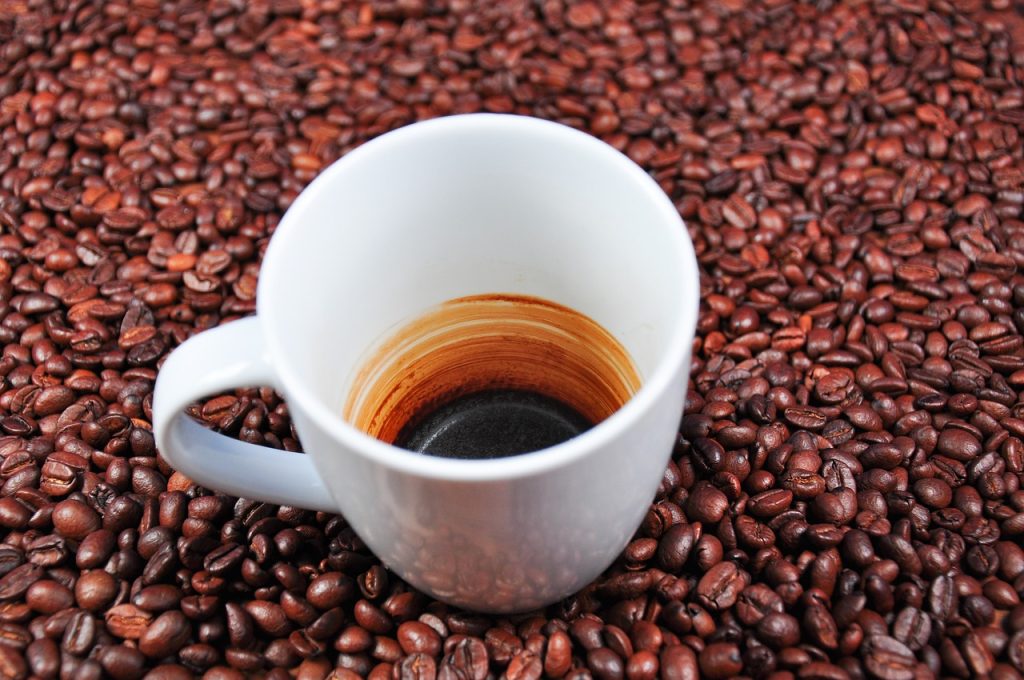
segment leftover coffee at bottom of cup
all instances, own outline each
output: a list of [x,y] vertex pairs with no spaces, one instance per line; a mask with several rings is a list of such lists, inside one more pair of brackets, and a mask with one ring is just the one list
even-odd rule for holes
[[394,442],[396,446],[421,453],[443,457],[476,458],[499,458],[526,453],[550,447],[568,440],[590,428],[592,424],[569,405],[539,393],[525,390],[493,389],[461,396],[426,413],[416,415],[405,425]]
[[455,298],[423,313],[388,336],[361,367],[345,404],[343,416],[359,429],[387,443],[430,455],[461,458],[493,458],[528,453],[561,443],[598,424],[620,408],[641,387],[637,371],[626,349],[605,329],[590,318],[568,307],[537,297],[502,293]]

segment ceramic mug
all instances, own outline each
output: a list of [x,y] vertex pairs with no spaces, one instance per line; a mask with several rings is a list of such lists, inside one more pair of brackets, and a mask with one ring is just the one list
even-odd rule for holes
[[[257,314],[196,335],[169,355],[156,381],[153,417],[157,444],[170,464],[196,482],[233,495],[341,514],[382,562],[416,588],[457,606],[488,612],[526,611],[551,603],[585,586],[613,562],[642,520],[663,476],[682,414],[699,305],[698,269],[692,244],[676,208],[649,175],[618,151],[589,135],[555,123],[513,115],[470,114],[412,124],[369,141],[330,166],[303,191],[281,220],[264,257],[257,292]],[[460,296],[506,292],[546,298],[585,314],[609,331],[630,353],[641,379],[641,389],[614,414],[577,437],[543,450],[507,458],[483,460],[446,459],[409,452],[370,437],[343,420],[340,413],[360,364],[390,331],[440,303]],[[230,388],[270,385],[284,396],[306,454],[285,452],[238,441],[203,428],[183,412],[195,400]]]

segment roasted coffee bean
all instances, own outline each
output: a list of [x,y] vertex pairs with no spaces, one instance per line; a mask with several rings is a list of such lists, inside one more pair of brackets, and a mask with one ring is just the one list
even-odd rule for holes
[[[572,661],[572,643],[569,637],[564,631],[557,630],[549,636],[545,653],[543,667],[545,675],[549,677],[562,677],[569,671]],[[1020,654],[1022,662],[1024,662],[1024,635],[1018,635],[1021,639]]]
[[978,438],[968,431],[954,427],[948,427],[940,433],[937,444],[937,449],[941,454],[958,461],[967,462],[978,456],[981,451],[981,443]]
[[1012,664],[1019,672],[1024,673],[1024,630],[1018,630],[1011,638],[1007,645],[1008,658]]
[[634,654],[627,660],[625,674],[627,679],[632,680],[647,680],[659,677],[660,663],[658,656],[653,652],[646,650],[641,650]]
[[104,670],[110,677],[120,680],[142,677],[146,662],[144,655],[136,649],[123,645],[110,645],[101,649],[98,659]]
[[35,611],[42,614],[52,614],[71,606],[74,601],[74,596],[69,588],[53,580],[40,580],[30,585],[25,594],[25,602]]
[[[405,657],[401,661],[396,667],[397,676],[402,680],[431,680],[436,677],[437,672],[435,658],[422,653],[416,653]],[[520,672],[510,672],[507,677],[539,677],[539,673],[535,676],[525,675]]]
[[712,609],[720,611],[730,608],[735,604],[740,594],[749,582],[749,576],[734,563],[730,561],[724,561],[712,567],[700,580],[696,589],[696,593],[700,602]]
[[14,680],[19,680],[28,677],[30,669],[26,660],[18,650],[7,645],[0,645],[0,673],[5,678],[10,678]]
[[244,604],[245,610],[251,617],[257,628],[270,635],[276,637],[286,636],[291,631],[292,627],[284,611],[280,605],[269,601],[255,600]]
[[11,571],[25,562],[25,556],[21,550],[9,545],[0,545],[0,579]]
[[157,666],[147,673],[145,677],[157,680],[185,680],[194,676],[186,667],[175,664],[162,664]]
[[113,607],[105,612],[104,616],[106,627],[111,633],[121,638],[134,640],[140,638],[149,625],[153,618],[151,614],[131,604],[121,604]]
[[825,607],[818,604],[812,604],[805,609],[803,617],[803,628],[807,635],[816,645],[828,650],[835,650],[839,644],[839,634],[838,627],[833,617]]
[[97,627],[95,619],[90,613],[80,610],[72,612],[65,628],[61,644],[61,648],[70,654],[77,656],[82,656],[91,648],[95,640]]
[[425,624],[418,621],[408,621],[399,625],[396,635],[403,651],[407,654],[423,653],[434,658],[441,650],[442,639],[434,630]]
[[608,648],[604,647],[600,647],[590,650],[587,654],[587,664],[594,677],[600,680],[621,680],[625,675],[625,667],[622,659]]
[[68,545],[66,540],[58,536],[49,535],[41,537],[33,541],[26,546],[25,555],[31,563],[43,567],[53,567],[64,561],[68,553]]
[[800,639],[800,624],[794,616],[780,612],[770,612],[757,622],[757,637],[766,644],[776,649],[797,645]]
[[700,668],[696,654],[690,647],[679,644],[665,646],[660,655],[660,666],[663,677],[675,680],[697,680],[700,676]]
[[913,651],[919,650],[927,644],[931,631],[931,618],[915,607],[907,607],[899,613],[893,625],[893,636]]
[[100,516],[86,504],[80,501],[69,499],[57,504],[53,510],[52,520],[55,528],[64,537],[76,540],[82,540],[90,533],[100,528],[101,520]]
[[357,586],[352,578],[338,572],[330,572],[318,576],[311,581],[306,592],[306,597],[310,603],[322,610],[330,609],[341,605],[355,596]]
[[149,658],[163,658],[175,653],[186,643],[191,635],[190,626],[186,618],[180,611],[169,611],[161,614],[149,624],[138,640],[138,649]]
[[480,640],[472,638],[464,638],[452,646],[450,650],[446,652],[440,664],[438,672],[438,680],[447,680],[464,677],[479,680],[486,678],[488,670],[488,658],[487,649]]
[[722,679],[731,677],[739,673],[742,668],[742,661],[739,648],[735,643],[723,642],[716,642],[706,645],[698,655],[700,668],[703,677]]
[[21,564],[10,571],[0,578],[0,601],[10,601],[22,598],[31,586],[42,578],[44,570],[33,564]]
[[784,489],[771,489],[752,497],[748,503],[747,510],[752,514],[759,517],[766,518],[774,517],[787,509],[791,505],[794,496],[792,492]]
[[864,665],[871,674],[881,680],[895,680],[899,678],[909,678],[914,677],[914,668],[916,664],[916,660],[911,650],[905,645],[894,638],[883,635],[872,635],[865,639],[861,649],[864,655]]
[[682,569],[686,563],[694,547],[695,539],[693,527],[688,524],[676,524],[663,534],[658,545],[658,561],[662,568],[671,573],[675,573]]
[[[25,659],[32,674],[39,677],[57,677],[60,667],[60,652],[58,646],[53,640],[44,637],[33,641],[25,651]],[[12,677],[6,674],[5,677]]]
[[721,491],[708,483],[702,483],[691,492],[686,510],[689,518],[708,524],[714,524],[721,520],[728,508],[729,502],[727,496]]
[[743,625],[754,626],[765,616],[773,612],[781,613],[784,608],[784,602],[778,594],[766,585],[761,583],[756,583],[746,587],[739,595],[736,605],[736,614]]
[[116,545],[116,536],[107,529],[100,529],[90,533],[81,542],[75,557],[76,565],[82,569],[92,569],[103,566],[114,550]]
[[138,607],[149,612],[159,613],[177,608],[182,598],[182,593],[177,587],[167,584],[159,584],[142,588],[132,599],[132,603]]

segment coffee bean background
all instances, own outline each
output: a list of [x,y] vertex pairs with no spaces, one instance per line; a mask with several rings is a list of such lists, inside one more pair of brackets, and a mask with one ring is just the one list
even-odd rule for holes
[[[392,0],[371,3],[301,0],[136,1],[5,0],[0,7],[0,672],[4,678],[354,677],[393,678],[732,678],[809,679],[1021,678],[1024,673],[1024,218],[1024,50],[1021,8],[1005,1],[715,2]],[[517,112],[552,119],[592,132],[627,154],[654,175],[685,218],[702,266],[702,308],[689,395],[673,462],[643,524],[616,564],[592,587],[541,612],[498,619],[452,610],[409,589],[376,561],[340,517],[216,495],[174,472],[157,456],[150,428],[151,387],[164,356],[193,333],[253,312],[260,257],[284,210],[320,169],[369,138],[421,118],[471,111]],[[198,418],[246,441],[298,450],[285,403],[265,388],[212,397],[193,409]]]

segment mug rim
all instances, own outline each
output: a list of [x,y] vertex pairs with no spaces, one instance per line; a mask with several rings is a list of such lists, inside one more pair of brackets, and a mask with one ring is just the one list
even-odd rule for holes
[[[499,481],[541,474],[569,464],[609,444],[649,411],[672,385],[680,369],[690,370],[681,364],[689,357],[696,328],[699,305],[699,270],[693,245],[684,223],[675,206],[650,175],[628,157],[596,137],[557,122],[514,114],[473,113],[440,117],[406,125],[369,140],[332,163],[302,191],[282,217],[268,245],[263,260],[257,288],[257,316],[268,350],[268,360],[286,399],[337,442],[359,455],[376,463],[421,477],[459,482]],[[343,420],[308,388],[289,364],[286,348],[272,321],[275,296],[270,292],[277,277],[288,269],[283,248],[275,248],[273,244],[300,232],[304,223],[296,217],[307,203],[320,199],[338,175],[369,154],[380,153],[411,138],[476,129],[497,130],[511,127],[528,133],[558,136],[565,142],[587,147],[626,174],[654,205],[660,217],[656,228],[665,231],[682,269],[683,285],[691,288],[693,295],[683,294],[675,312],[666,350],[657,358],[654,369],[634,395],[612,415],[581,434],[553,446],[519,455],[489,459],[462,459],[438,457],[410,451],[379,440]]]

